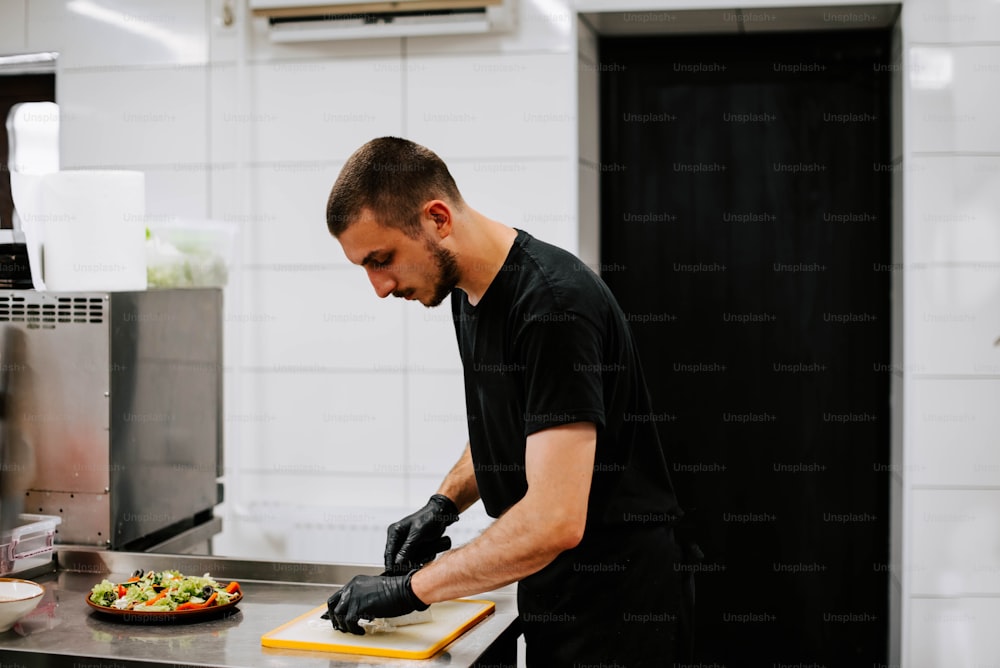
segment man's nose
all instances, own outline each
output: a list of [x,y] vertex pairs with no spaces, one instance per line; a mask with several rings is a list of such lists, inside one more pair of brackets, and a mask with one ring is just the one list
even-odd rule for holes
[[375,271],[368,269],[368,275],[369,279],[376,293],[379,298],[384,298],[390,295],[395,290],[396,284],[395,280],[385,272]]

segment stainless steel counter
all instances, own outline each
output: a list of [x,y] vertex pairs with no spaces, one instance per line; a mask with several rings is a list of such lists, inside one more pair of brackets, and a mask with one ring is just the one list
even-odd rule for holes
[[[475,596],[496,602],[496,612],[430,659],[420,661],[265,648],[260,645],[261,635],[325,602],[332,593],[355,574],[377,574],[379,567],[254,561],[215,557],[116,552],[80,549],[58,549],[53,568],[30,576],[47,591],[35,612],[6,633],[0,633],[0,666],[71,666],[75,668],[126,668],[155,665],[268,668],[335,668],[341,666],[514,666],[516,659],[516,601],[510,588]],[[105,577],[114,581],[127,578],[136,568],[161,570],[171,568],[190,574],[209,573],[220,581],[238,580],[246,597],[231,615],[195,623],[162,625],[127,623],[92,611],[84,601],[92,586]]]

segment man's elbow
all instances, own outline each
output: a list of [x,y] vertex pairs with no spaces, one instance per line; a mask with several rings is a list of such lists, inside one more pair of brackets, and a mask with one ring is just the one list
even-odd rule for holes
[[567,517],[558,522],[551,529],[549,533],[552,542],[552,546],[560,552],[575,548],[579,545],[583,538],[586,525],[586,517]]

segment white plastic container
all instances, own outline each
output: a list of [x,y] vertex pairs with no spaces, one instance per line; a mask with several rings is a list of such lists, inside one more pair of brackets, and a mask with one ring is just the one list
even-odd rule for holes
[[57,516],[28,514],[21,514],[20,518],[22,523],[0,537],[0,575],[4,576],[39,566],[43,566],[51,560],[52,556],[56,526],[61,523],[61,517]]

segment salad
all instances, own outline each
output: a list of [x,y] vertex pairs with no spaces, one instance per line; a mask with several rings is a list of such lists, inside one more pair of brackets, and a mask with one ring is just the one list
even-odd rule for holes
[[194,610],[226,605],[239,599],[242,595],[239,584],[233,581],[224,586],[217,582],[207,574],[200,577],[183,575],[175,570],[153,571],[145,572],[138,570],[125,583],[114,583],[106,579],[93,587],[89,599],[95,605],[121,610],[130,610],[138,612],[166,612]]

